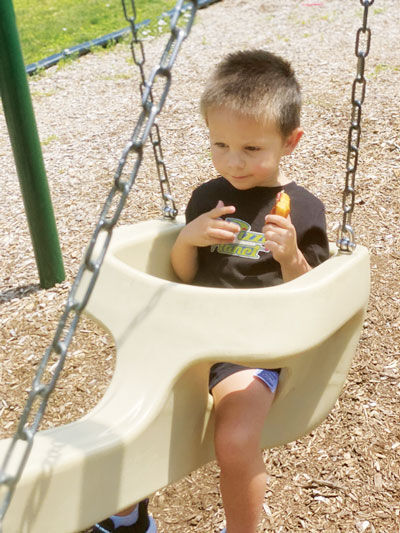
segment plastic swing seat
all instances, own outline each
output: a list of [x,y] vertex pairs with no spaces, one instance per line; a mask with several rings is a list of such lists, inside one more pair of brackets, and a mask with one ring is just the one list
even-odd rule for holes
[[[213,429],[212,401],[208,391],[208,370],[214,362],[227,360],[252,366],[283,369],[276,397],[265,426],[262,446],[270,448],[292,441],[310,432],[326,417],[338,398],[350,366],[360,334],[369,294],[369,257],[366,249],[359,245],[352,254],[339,254],[333,245],[329,260],[303,276],[280,286],[258,289],[211,289],[177,283],[169,263],[169,251],[182,224],[181,220],[173,222],[154,220],[115,229],[95,290],[85,310],[110,331],[116,341],[117,361],[113,379],[105,395],[95,409],[79,421],[37,434],[31,454],[4,521],[4,533],[76,532],[177,480],[214,458],[212,441]],[[0,455],[6,452],[9,439],[0,442]]]

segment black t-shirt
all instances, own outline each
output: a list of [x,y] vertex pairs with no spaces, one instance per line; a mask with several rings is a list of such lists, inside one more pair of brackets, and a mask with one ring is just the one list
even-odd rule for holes
[[234,243],[203,247],[199,247],[198,253],[199,267],[193,284],[212,287],[247,288],[265,287],[282,283],[280,264],[274,260],[271,253],[265,250],[262,228],[265,224],[265,217],[271,210],[275,203],[277,193],[284,189],[291,198],[291,220],[296,229],[298,246],[310,266],[314,267],[326,260],[330,254],[326,231],[325,211],[322,202],[308,191],[294,182],[282,186],[272,187],[257,187],[243,191],[235,189],[225,178],[219,177],[203,184],[194,190],[186,210],[186,222],[188,223],[202,214],[216,207],[218,201],[222,200],[226,206],[233,205],[236,209],[235,213],[224,218],[239,224],[241,229]]

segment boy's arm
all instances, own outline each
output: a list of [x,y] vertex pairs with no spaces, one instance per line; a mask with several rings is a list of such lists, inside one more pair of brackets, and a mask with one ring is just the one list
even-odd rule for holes
[[282,277],[284,282],[290,281],[304,274],[312,269],[301,251],[298,247],[297,242],[296,230],[291,221],[290,215],[286,218],[276,215],[268,215],[264,218],[266,223],[263,228],[263,232],[265,237],[265,247],[270,250],[275,260],[279,262],[281,267]]
[[313,268],[309,265],[302,252],[298,249],[296,255],[289,261],[281,263],[281,267],[282,277],[284,282],[290,281],[304,274]]
[[187,243],[183,235],[184,227],[179,234],[175,242],[171,252],[171,263],[175,273],[179,278],[181,280],[186,283],[190,283],[195,278],[198,268],[198,249],[196,246],[192,246]]
[[220,200],[215,208],[199,216],[190,222],[182,229],[177,238],[171,252],[171,260],[172,266],[177,276],[185,283],[190,283],[195,278],[198,268],[198,248],[213,245],[233,242],[240,229],[238,225],[227,221],[221,218],[226,215],[231,214],[235,212],[235,206],[225,206]]

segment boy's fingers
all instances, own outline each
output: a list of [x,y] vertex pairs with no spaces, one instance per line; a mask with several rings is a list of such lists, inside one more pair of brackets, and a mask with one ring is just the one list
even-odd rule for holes
[[210,211],[210,214],[212,218],[219,218],[224,215],[231,214],[235,212],[235,207],[233,206],[225,206],[222,202],[222,205],[218,205],[223,201],[219,201],[216,207]]
[[267,232],[271,234],[282,235],[286,233],[286,228],[283,228],[275,224],[267,223],[262,229],[262,233],[266,234]]
[[232,222],[221,220],[221,223],[218,224],[218,227],[221,229],[235,233],[239,233],[240,229],[239,225]]
[[264,249],[268,252],[274,252],[276,246],[277,246],[275,242],[273,241],[266,241],[264,244]]
[[284,228],[288,228],[292,225],[290,217],[290,215],[289,214],[287,218],[277,215],[270,214],[266,215],[265,220],[266,224],[271,224]]
[[231,231],[227,231],[223,229],[219,228],[214,228],[211,232],[211,234],[212,238],[216,240],[218,242],[233,242],[235,239],[235,235]]

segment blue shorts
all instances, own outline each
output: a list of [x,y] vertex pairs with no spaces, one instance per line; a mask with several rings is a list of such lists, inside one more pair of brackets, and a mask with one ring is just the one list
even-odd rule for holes
[[[209,392],[221,381],[230,375],[242,370],[246,370],[252,368],[249,367],[231,363],[216,363],[210,368],[209,383]],[[270,389],[272,393],[275,393],[279,381],[280,369],[263,369],[255,368],[254,371],[254,376],[262,381]]]

